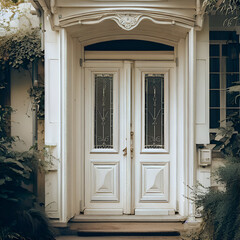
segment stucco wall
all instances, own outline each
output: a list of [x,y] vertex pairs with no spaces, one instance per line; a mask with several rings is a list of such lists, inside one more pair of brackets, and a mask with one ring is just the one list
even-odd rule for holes
[[[11,98],[10,102],[12,107],[14,111],[11,117],[11,132],[12,136],[19,137],[20,140],[16,142],[15,148],[20,151],[24,150],[28,150],[32,145],[32,121],[31,100],[29,96],[28,91],[32,85],[31,72],[31,68],[29,71],[21,69],[17,70],[12,69],[10,79],[11,77]],[[20,19],[17,13],[12,21],[11,19],[10,27],[11,27],[13,32],[17,29],[27,29],[40,26],[40,20],[37,15],[31,15],[35,12],[33,6],[29,3],[23,3],[18,6],[20,13]],[[11,13],[5,15],[2,17],[6,18],[11,16]],[[0,34],[4,34],[3,29],[0,29]]]
[[28,71],[24,70],[18,71],[20,70],[12,70],[11,75],[11,105],[14,111],[11,117],[11,132],[12,136],[17,136],[21,140],[16,142],[16,150],[25,150],[29,149],[32,145],[32,122],[31,101],[29,95],[27,91],[31,86],[31,77]]

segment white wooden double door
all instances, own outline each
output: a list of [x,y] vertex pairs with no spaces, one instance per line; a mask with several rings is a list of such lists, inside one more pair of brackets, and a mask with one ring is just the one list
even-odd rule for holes
[[153,61],[86,61],[85,66],[85,207],[84,214],[101,215],[120,215],[124,214],[147,215],[170,215],[176,212],[176,183],[177,179],[176,172],[176,126],[176,95],[175,66],[173,62]]

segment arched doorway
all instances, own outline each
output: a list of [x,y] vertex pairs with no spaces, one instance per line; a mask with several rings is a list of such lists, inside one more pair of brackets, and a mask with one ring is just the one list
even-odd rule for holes
[[176,103],[174,99],[174,91],[176,83],[175,74],[174,47],[167,45],[148,41],[132,40],[118,40],[96,43],[85,47],[84,81],[85,87],[85,171],[85,205],[84,214],[103,215],[120,215],[124,214],[149,215],[171,215],[176,213],[176,162],[174,141],[176,134],[173,129],[176,122]]

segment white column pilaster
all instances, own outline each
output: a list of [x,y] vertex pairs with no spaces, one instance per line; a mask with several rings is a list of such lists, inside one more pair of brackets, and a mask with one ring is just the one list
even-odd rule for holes
[[60,164],[61,168],[59,172],[60,176],[60,182],[59,180],[60,186],[60,210],[61,208],[60,217],[60,221],[62,222],[66,222],[68,221],[67,216],[67,195],[68,197],[67,188],[67,34],[66,30],[64,28],[60,29],[60,119],[61,117],[60,126],[60,140],[61,138],[60,147]]
[[[196,104],[196,31],[193,27],[189,33],[189,70],[188,68],[189,74],[188,83],[188,103],[187,101],[188,109],[188,127],[189,125],[187,139],[186,143],[188,147],[188,197],[191,197],[191,192],[192,192],[191,188],[194,187],[195,183],[196,175],[196,155],[195,132],[195,126]],[[195,206],[193,202],[189,200],[188,203],[188,209],[189,221],[194,221],[195,219]]]

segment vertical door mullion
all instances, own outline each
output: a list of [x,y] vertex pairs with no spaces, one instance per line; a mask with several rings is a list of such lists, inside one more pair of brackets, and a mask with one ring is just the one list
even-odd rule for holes
[[131,146],[131,134],[130,136],[131,130],[131,67],[132,63],[129,61],[124,61],[124,73],[126,84],[126,90],[125,88],[126,96],[126,143],[127,147],[126,164],[126,203],[125,214],[131,214],[132,212],[131,201],[132,203],[132,198],[131,194],[132,190],[132,175],[131,156],[131,150],[130,152]]

